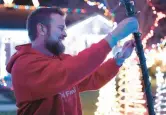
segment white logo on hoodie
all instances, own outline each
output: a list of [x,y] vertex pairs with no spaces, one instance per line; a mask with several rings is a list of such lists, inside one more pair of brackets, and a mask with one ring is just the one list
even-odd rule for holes
[[59,94],[64,98],[68,97],[76,93],[76,88],[74,86],[72,89],[64,91],[60,93]]

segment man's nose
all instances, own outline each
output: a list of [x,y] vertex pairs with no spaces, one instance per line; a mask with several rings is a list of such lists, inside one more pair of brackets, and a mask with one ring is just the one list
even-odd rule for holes
[[63,33],[63,37],[67,37],[67,34],[65,30]]

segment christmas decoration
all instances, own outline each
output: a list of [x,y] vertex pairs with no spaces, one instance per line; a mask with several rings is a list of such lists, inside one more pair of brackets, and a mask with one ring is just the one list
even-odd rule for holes
[[142,84],[141,77],[139,70],[139,66],[134,63],[127,62],[123,67],[120,72],[119,76],[118,76],[120,80],[119,79],[118,86],[119,86],[118,91],[119,97],[118,95],[118,100],[121,108],[120,110],[123,115],[145,115],[146,110],[145,105],[146,102],[145,102]]
[[[0,8],[8,8],[12,9],[27,10],[34,10],[38,8],[44,8],[45,7],[50,8],[46,6],[40,6],[40,4],[36,1],[35,3],[35,0],[33,0],[34,4],[34,6],[25,5],[21,5],[9,4],[3,4],[5,5],[1,4],[0,3]],[[62,11],[66,13],[74,13],[83,14],[87,13],[86,9],[82,9],[76,8],[77,9],[67,8],[61,8]],[[55,7],[57,6],[53,6],[51,7]]]
[[95,111],[95,115],[120,115],[119,108],[120,108],[116,97],[117,93],[116,88],[116,83],[115,78],[113,79],[103,87],[100,89],[99,93],[98,102],[96,103],[97,107],[98,107],[96,113]]
[[158,23],[161,19],[166,18],[166,14],[165,14],[161,12],[157,12],[155,7],[153,5],[151,1],[152,0],[147,0],[148,5],[152,8],[153,12],[153,14],[155,14],[157,16],[152,26],[151,27],[150,32],[149,30],[149,34],[148,32],[145,37],[144,36],[142,43],[143,41],[143,47],[146,48],[146,46],[147,40],[151,38],[151,36],[152,38],[154,34],[154,30],[157,26],[158,28]]
[[115,14],[114,13],[109,11],[109,10],[103,3],[97,2],[92,2],[89,0],[84,0],[88,5],[92,6],[96,6],[100,9],[104,10],[104,15],[107,16],[111,15],[111,17],[115,17]]

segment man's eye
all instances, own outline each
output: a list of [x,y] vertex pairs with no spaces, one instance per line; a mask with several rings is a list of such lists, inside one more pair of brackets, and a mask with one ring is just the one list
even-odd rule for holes
[[63,28],[58,28],[62,31],[65,29]]

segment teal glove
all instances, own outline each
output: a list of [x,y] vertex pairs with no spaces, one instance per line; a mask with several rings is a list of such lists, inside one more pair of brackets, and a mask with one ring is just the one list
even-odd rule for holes
[[126,42],[125,43],[123,46],[121,51],[116,54],[114,58],[115,58],[117,65],[121,66],[126,59],[130,57],[132,53],[135,46],[135,44],[134,40],[130,40]]
[[124,63],[125,59],[122,57],[120,52],[119,52],[115,55],[114,59],[115,57],[116,63],[119,67],[120,66]]
[[136,18],[134,17],[129,17],[131,18],[127,18],[122,21],[118,24],[117,28],[116,28],[110,33],[105,37],[105,39],[109,44],[112,49],[117,43],[117,42],[126,37],[132,33],[137,32],[139,28],[139,24]]

